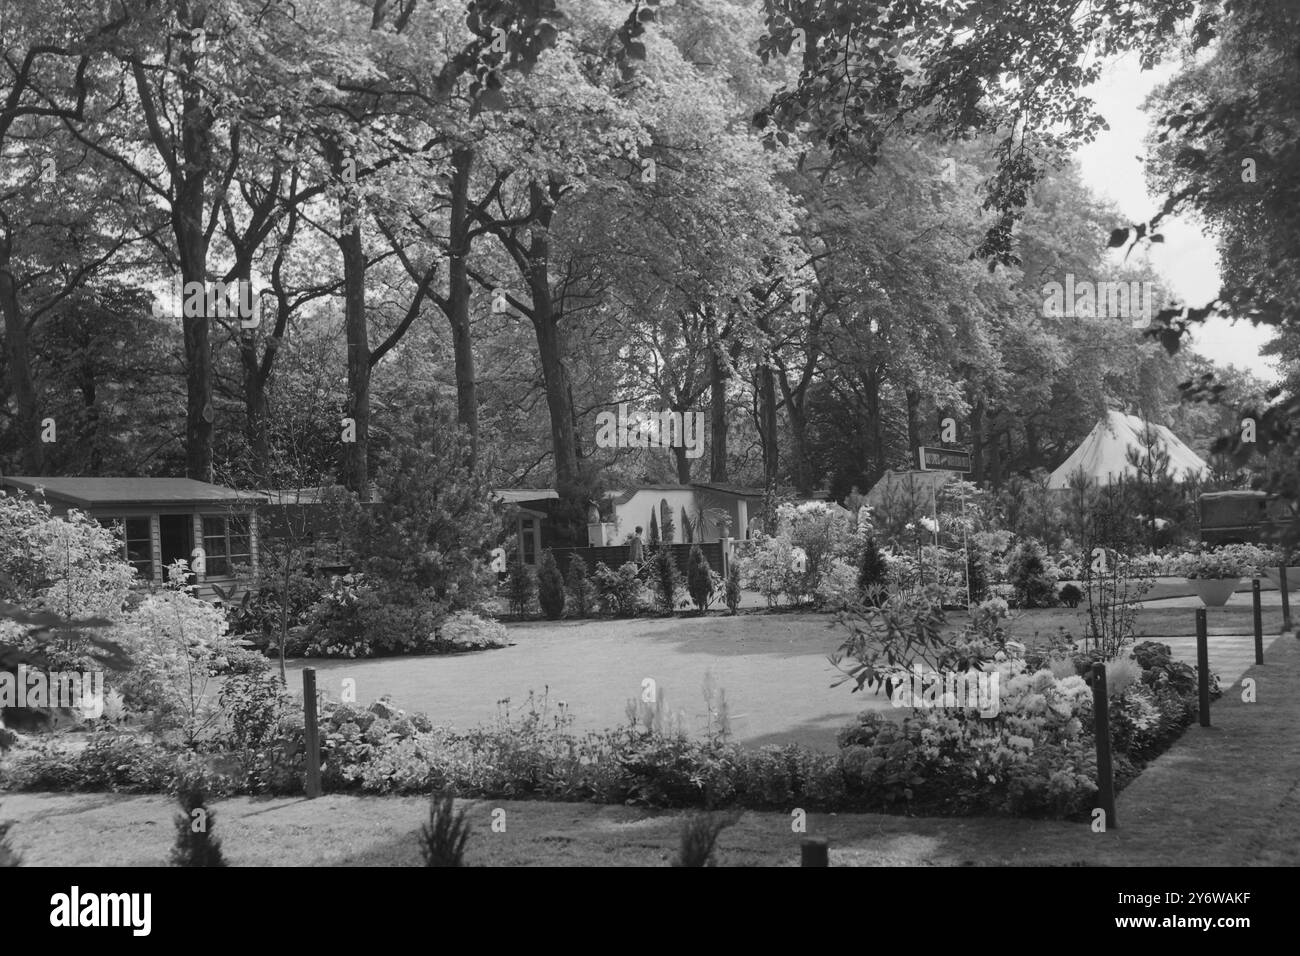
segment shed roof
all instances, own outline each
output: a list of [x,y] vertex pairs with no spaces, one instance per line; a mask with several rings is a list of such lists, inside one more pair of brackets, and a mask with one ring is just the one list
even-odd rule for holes
[[252,504],[262,502],[265,498],[256,492],[242,491],[187,478],[129,478],[11,476],[0,479],[0,486],[29,493],[43,492],[46,498],[84,509],[118,506],[174,506],[228,504]]

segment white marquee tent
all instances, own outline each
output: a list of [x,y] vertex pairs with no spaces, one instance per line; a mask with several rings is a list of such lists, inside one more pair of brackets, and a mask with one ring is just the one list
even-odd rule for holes
[[[1070,476],[1080,469],[1095,484],[1108,485],[1123,475],[1133,476],[1137,470],[1128,462],[1128,449],[1142,450],[1142,434],[1146,424],[1141,418],[1111,410],[1092,430],[1081,444],[1049,477],[1049,489],[1065,489],[1069,487]],[[1151,424],[1152,429],[1169,455],[1168,474],[1179,480],[1209,473],[1208,465],[1166,426]]]

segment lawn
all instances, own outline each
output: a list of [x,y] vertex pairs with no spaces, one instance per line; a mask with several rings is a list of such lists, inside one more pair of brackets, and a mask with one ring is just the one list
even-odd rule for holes
[[[403,709],[425,712],[436,722],[464,728],[494,722],[507,706],[514,715],[527,708],[529,693],[547,694],[548,715],[556,716],[561,700],[576,729],[604,729],[625,723],[627,701],[641,695],[644,681],[651,678],[670,708],[683,711],[690,731],[703,731],[707,721],[702,687],[707,673],[726,693],[735,740],[748,745],[795,742],[826,751],[835,750],[835,733],[866,706],[894,713],[886,697],[831,686],[839,673],[826,660],[842,635],[831,615],[802,612],[614,620],[513,623],[508,626],[512,647],[460,655],[347,660],[301,660],[291,662],[291,686],[300,688],[302,667],[315,666],[319,685],[337,699],[347,679],[355,680],[357,697],[363,704],[387,693]],[[1214,669],[1233,680],[1249,661],[1249,641],[1228,642],[1223,636],[1251,633],[1250,606],[1211,609],[1209,620],[1212,647],[1233,646],[1211,656]],[[1194,660],[1194,611],[1190,608],[1146,607],[1138,611],[1138,637],[1166,641],[1185,659]],[[1027,644],[1062,627],[1077,637],[1085,632],[1086,610],[1058,608],[1016,612],[1010,634]],[[1268,607],[1265,619],[1266,635],[1276,635],[1281,627],[1280,608]],[[949,617],[955,629],[964,616],[953,612]]]

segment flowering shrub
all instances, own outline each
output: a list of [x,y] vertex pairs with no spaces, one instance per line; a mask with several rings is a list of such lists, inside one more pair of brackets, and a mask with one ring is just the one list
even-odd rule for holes
[[53,516],[49,505],[25,496],[0,495],[0,599],[32,609],[44,609],[68,617],[118,617],[136,579],[135,570],[122,558],[122,548],[112,531],[83,513],[72,509],[64,516]]
[[824,569],[816,589],[816,602],[819,607],[831,610],[838,610],[859,601],[862,597],[859,586],[860,569],[842,558],[832,558]]
[[1178,573],[1190,579],[1207,578],[1239,578],[1259,574],[1262,568],[1269,566],[1271,559],[1271,553],[1251,544],[1222,545],[1224,546],[1183,555],[1176,564]]
[[238,658],[245,642],[229,636],[227,620],[221,610],[187,592],[184,561],[169,567],[170,583],[168,589],[148,595],[111,633],[112,638],[120,643],[134,663],[131,669],[119,677],[118,688],[130,708],[148,712],[154,727],[180,730],[187,742],[193,743],[214,724],[218,712],[213,696],[207,693],[210,680],[231,667],[232,659]]
[[771,536],[759,532],[749,541],[743,555],[738,552],[737,557],[743,586],[762,594],[770,607],[779,605],[782,595],[788,596],[798,590],[800,576],[793,570],[794,554],[790,541],[781,535]]
[[443,621],[437,635],[439,640],[454,650],[466,650],[507,646],[509,642],[505,626],[495,620],[486,620],[469,611],[460,611],[451,615]]

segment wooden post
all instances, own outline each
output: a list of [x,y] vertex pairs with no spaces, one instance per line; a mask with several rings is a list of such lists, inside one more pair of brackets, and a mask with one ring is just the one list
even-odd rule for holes
[[1206,608],[1197,608],[1196,613],[1197,662],[1199,697],[1199,722],[1202,727],[1210,727],[1210,698]]
[[1279,577],[1283,615],[1283,630],[1288,631],[1292,629],[1292,624],[1289,601],[1288,580],[1287,566],[1283,564],[1279,566]]
[[1262,627],[1261,585],[1257,576],[1252,582],[1253,616],[1253,620],[1255,655],[1255,664],[1260,665],[1264,664],[1263,654]]
[[824,837],[809,837],[802,840],[801,847],[801,867],[828,867],[828,840]]
[[1108,830],[1117,828],[1114,781],[1109,723],[1109,703],[1104,662],[1094,662],[1092,666],[1092,684],[1094,703],[1094,724],[1097,758],[1097,774],[1098,798],[1105,817],[1105,825]]
[[320,760],[320,746],[318,722],[318,702],[316,686],[316,676],[314,668],[305,668],[303,672],[303,684],[306,752],[305,756],[306,772],[305,788],[307,797],[313,799],[321,795]]

